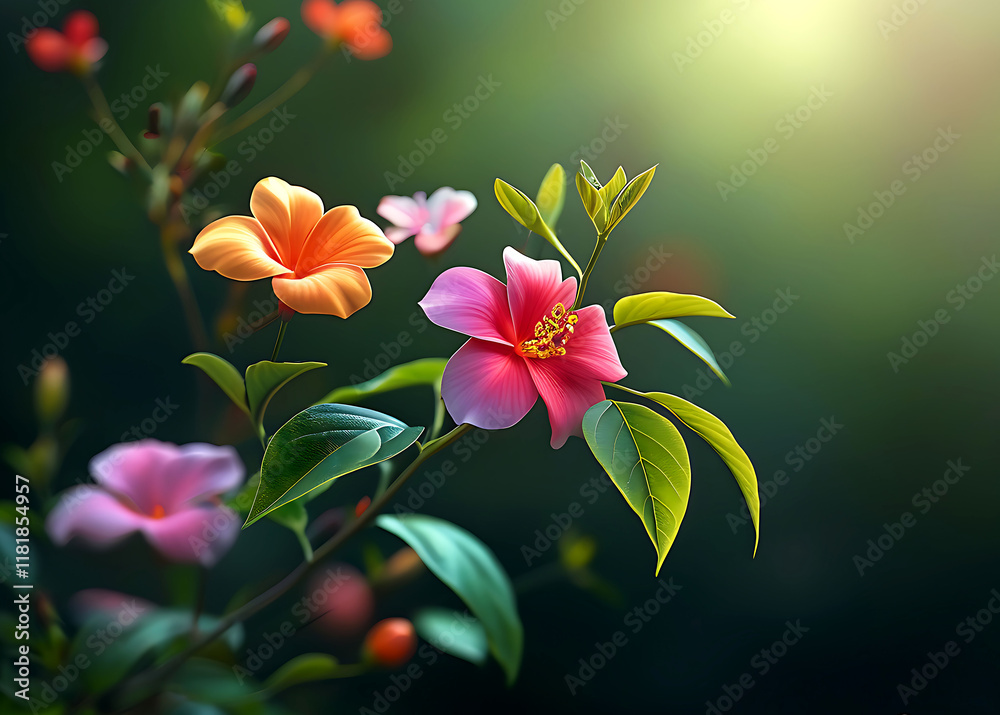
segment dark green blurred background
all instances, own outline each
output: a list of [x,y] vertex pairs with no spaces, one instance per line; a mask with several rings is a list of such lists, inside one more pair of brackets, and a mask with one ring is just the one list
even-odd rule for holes
[[[448,254],[430,264],[408,242],[385,267],[370,271],[375,300],[348,323],[327,316],[293,322],[281,357],[330,363],[287,390],[272,408],[274,424],[366,367],[401,330],[414,339],[392,362],[453,353],[463,338],[410,318],[435,275],[451,265],[470,265],[501,275],[501,248],[527,239],[492,197],[498,175],[532,195],[549,164],[559,161],[571,172],[582,157],[606,180],[620,163],[631,176],[660,163],[649,192],[616,231],[592,282],[588,303],[646,289],[701,293],[721,302],[738,320],[692,319],[720,355],[739,340],[729,390],[715,381],[692,400],[726,420],[767,483],[781,469],[788,477],[763,507],[760,547],[754,560],[751,529],[726,517],[739,514],[741,495],[721,461],[695,435],[689,438],[694,480],[688,515],[660,576],[682,587],[670,604],[634,635],[622,619],[655,594],[654,552],[635,515],[614,491],[588,504],[579,488],[602,472],[580,439],[553,453],[542,403],[514,430],[495,434],[420,509],[472,529],[492,547],[514,578],[556,560],[555,548],[528,567],[520,551],[574,501],[585,508],[575,527],[599,540],[594,569],[620,588],[623,602],[613,606],[562,582],[522,597],[527,653],[519,682],[508,691],[495,664],[481,670],[451,658],[428,667],[390,712],[470,711],[702,713],[746,672],[754,680],[732,712],[997,713],[1000,624],[990,623],[967,644],[955,626],[986,606],[999,582],[996,447],[999,280],[987,281],[964,305],[954,296],[997,251],[1000,94],[1000,6],[989,0],[866,0],[401,2],[387,24],[396,44],[389,57],[369,63],[338,58],[286,107],[295,119],[252,159],[237,149],[261,124],[221,146],[243,167],[221,194],[227,212],[246,213],[252,184],[269,174],[312,188],[330,205],[351,203],[373,219],[380,196],[448,186],[474,191],[481,204]],[[85,479],[87,460],[151,414],[159,397],[180,406],[151,436],[180,443],[204,439],[213,414],[198,413],[195,369],[179,364],[191,345],[139,194],[101,158],[111,140],[60,181],[51,167],[90,129],[84,92],[70,76],[45,74],[7,46],[0,259],[4,316],[3,424],[11,442],[32,440],[31,395],[16,370],[65,323],[123,267],[137,278],[62,351],[73,373],[72,413],[84,422],[58,483]],[[96,1],[81,6],[96,13],[110,46],[100,78],[111,98],[132,89],[152,67],[170,73],[151,99],[178,98],[196,79],[213,80],[227,32],[202,1],[126,3]],[[60,602],[80,587],[105,586],[160,599],[142,544],[103,555],[69,549],[45,555],[44,576]],[[696,385],[702,364],[658,330],[637,328],[617,334],[630,387],[679,393]],[[212,577],[209,605],[218,610],[250,574],[275,577],[299,557],[294,538],[273,523],[250,529]],[[320,42],[299,19],[297,2],[248,1],[255,25],[285,14],[294,28],[281,49],[261,61],[253,101],[264,96],[311,56]],[[356,711],[393,683],[384,674],[307,688],[291,694],[301,712]],[[591,252],[592,229],[571,186],[558,233],[580,261]],[[905,706],[896,689],[951,639],[962,651]],[[573,696],[564,679],[619,629],[628,643]],[[854,559],[908,510],[917,524],[861,577]],[[865,234],[848,239],[844,227],[898,179],[906,189]],[[391,191],[384,176],[440,126],[448,139]],[[429,420],[429,396],[418,391],[370,403],[418,425]],[[763,675],[751,660],[798,619],[809,632]],[[228,282],[187,259],[206,317],[220,309]],[[887,357],[942,308],[949,318],[911,359],[894,369]],[[910,499],[943,476],[949,459],[972,468],[924,513]],[[274,335],[270,329],[223,354],[241,367],[268,356]],[[743,186],[723,199],[718,185],[767,144],[772,151]],[[321,504],[350,503],[374,488],[374,473],[345,480]],[[499,85],[457,127],[452,110],[486,77]],[[8,1],[0,12],[3,33],[14,32],[39,3]],[[795,459],[826,419],[844,426],[807,461]],[[934,144],[940,129],[954,137],[933,164],[907,164]],[[778,290],[798,296],[764,331],[750,321],[769,321]],[[252,623],[251,634],[286,617],[280,605]],[[671,254],[659,271],[643,271],[650,248]],[[144,129],[144,107],[122,122],[131,137]],[[252,287],[249,300],[271,297],[264,281]],[[252,443],[240,445],[249,464],[260,458]],[[421,597],[449,598],[426,581]],[[388,615],[404,614],[412,604],[402,599]]]

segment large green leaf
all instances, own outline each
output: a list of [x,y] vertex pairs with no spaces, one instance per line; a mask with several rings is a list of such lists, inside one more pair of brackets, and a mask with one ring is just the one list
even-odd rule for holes
[[674,320],[654,320],[647,323],[655,326],[674,337],[685,347],[705,362],[719,377],[728,387],[731,383],[728,378],[723,372],[707,342],[695,331],[681,322]]
[[317,368],[325,367],[326,363],[315,362],[293,363],[277,363],[269,361],[263,361],[249,366],[246,371],[246,390],[251,419],[260,434],[263,435],[263,418],[268,404],[276,392],[291,380],[304,373]]
[[507,575],[493,553],[478,539],[467,531],[449,522],[430,516],[414,514],[396,516],[383,514],[375,520],[378,526],[396,535],[414,549],[427,568],[458,595],[482,625],[487,636],[492,653],[506,673],[508,685],[516,679],[522,657],[523,643],[523,629],[518,613],[513,587]]
[[680,434],[669,420],[645,406],[630,403],[605,400],[590,408],[583,418],[583,432],[590,449],[641,520],[657,552],[656,574],[658,573],[676,536],[687,507],[691,483],[691,472],[687,449]]
[[599,234],[603,232],[606,226],[607,220],[607,210],[600,193],[599,190],[586,180],[583,175],[577,173],[575,179],[576,185],[587,214],[590,218]]
[[543,179],[536,197],[536,205],[545,224],[554,230],[564,205],[566,177],[565,171],[560,164],[555,163],[550,168]]
[[620,165],[619,167],[609,182],[599,189],[603,201],[606,206],[611,206],[618,195],[627,183],[626,173]]
[[425,358],[392,367],[371,380],[354,385],[337,388],[324,397],[319,403],[355,404],[372,395],[413,386],[427,385],[439,387],[444,369],[448,361],[446,358]]
[[755,555],[759,539],[759,520],[760,504],[757,479],[753,465],[749,457],[737,442],[731,431],[720,419],[698,406],[676,396],[660,392],[641,393],[618,385],[614,386],[625,391],[651,400],[663,406],[676,416],[679,420],[704,439],[720,456],[733,474],[746,501],[755,529]]
[[278,430],[267,445],[262,463],[260,483],[244,527],[248,526],[275,509],[304,496],[341,476],[393,457],[414,443],[423,431],[423,427],[409,427],[402,422],[385,414],[359,407],[339,404],[326,404],[310,407],[296,415]]
[[616,329],[648,321],[681,317],[700,316],[734,318],[731,314],[712,300],[696,295],[665,292],[651,292],[623,297],[614,306],[613,315]]
[[489,654],[489,642],[485,631],[481,624],[467,612],[463,613],[445,608],[425,608],[415,614],[413,620],[417,633],[439,650],[478,665],[484,664]]
[[533,202],[522,192],[498,177],[495,182],[495,193],[498,200],[505,210],[522,225],[546,239],[572,266],[578,274],[582,276],[582,269],[561,243],[554,233],[542,218],[541,214]]
[[621,191],[608,210],[607,227],[605,232],[610,232],[638,202],[652,180],[656,167],[655,166],[633,178]]
[[200,352],[189,355],[182,360],[182,364],[189,364],[200,368],[213,380],[240,409],[249,415],[250,411],[247,401],[244,379],[230,362],[216,355],[210,353]]

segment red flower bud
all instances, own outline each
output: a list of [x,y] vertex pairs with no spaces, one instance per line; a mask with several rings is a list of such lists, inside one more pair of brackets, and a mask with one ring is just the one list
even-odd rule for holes
[[143,136],[148,139],[158,139],[160,135],[160,120],[162,108],[162,103],[155,103],[150,106],[148,111],[147,130]]
[[248,96],[252,89],[255,83],[257,75],[257,70],[255,65],[251,63],[247,63],[238,68],[230,78],[219,100],[228,107],[232,107],[238,104]]
[[411,621],[404,618],[390,618],[381,621],[371,628],[366,636],[363,650],[365,659],[388,668],[396,668],[402,666],[410,660],[416,651],[417,641],[415,629]]
[[274,51],[284,40],[290,32],[290,23],[285,17],[278,17],[265,24],[256,34],[252,43],[252,49],[257,54],[265,54]]
[[367,510],[371,503],[371,498],[367,495],[360,499],[355,508],[355,516],[359,517]]
[[45,71],[54,72],[69,70],[79,73],[87,72],[92,65],[102,58],[107,50],[107,43],[98,36],[98,23],[94,15],[86,11],[75,11],[67,16],[63,24],[63,33],[50,28],[42,28],[30,33],[26,39],[26,49],[29,56],[35,64]]

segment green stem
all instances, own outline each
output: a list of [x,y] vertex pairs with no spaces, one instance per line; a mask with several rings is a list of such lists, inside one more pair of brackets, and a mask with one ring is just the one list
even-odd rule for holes
[[304,531],[297,531],[295,533],[303,551],[304,557],[307,562],[312,560],[314,554],[312,546],[307,536]]
[[177,671],[182,664],[206,645],[220,637],[232,627],[259,612],[282,596],[306,576],[312,568],[325,559],[372,522],[416,471],[421,464],[472,429],[471,425],[463,424],[457,426],[445,435],[422,446],[419,453],[411,463],[378,499],[374,501],[362,515],[349,523],[326,542],[315,550],[311,559],[304,561],[280,581],[239,608],[218,620],[216,627],[191,644],[172,658],[154,669],[141,672],[132,678],[123,681],[111,691],[112,695],[124,694],[130,686],[137,688],[141,698],[147,697],[151,689]]
[[597,262],[604,247],[607,242],[608,234],[603,232],[598,237],[595,247],[587,266],[582,275],[576,299],[573,306],[573,310],[579,309],[582,305],[585,291],[591,274],[596,266]]
[[288,100],[304,87],[313,77],[332,53],[332,47],[328,45],[306,65],[302,67],[280,87],[233,122],[222,129],[213,137],[211,144],[217,144],[247,128]]
[[274,348],[271,357],[271,362],[277,362],[277,358],[280,350],[289,321],[282,319],[280,323],[279,329]]
[[161,248],[165,264],[180,299],[194,348],[199,351],[208,350],[208,339],[198,306],[182,259],[176,249],[177,242],[171,237],[169,230],[166,226],[161,226]]
[[[98,116],[98,123],[100,128],[108,133],[122,154],[133,160],[148,175],[151,171],[148,162],[128,138],[115,119],[105,96],[92,72],[86,71],[81,77],[89,98]],[[105,129],[105,122],[111,129]]]

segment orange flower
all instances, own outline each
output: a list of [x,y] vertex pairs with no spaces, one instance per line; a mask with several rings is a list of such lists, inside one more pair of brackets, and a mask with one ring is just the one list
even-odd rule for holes
[[311,30],[328,41],[335,43],[343,42],[355,57],[365,60],[379,59],[389,53],[392,48],[392,37],[382,26],[382,13],[379,7],[369,0],[346,0],[338,5],[332,0],[304,0],[301,11],[304,22]]
[[253,216],[231,216],[216,220],[199,233],[190,251],[199,266],[234,280],[249,281],[271,277],[273,289],[278,299],[294,311],[309,314],[330,314],[345,318],[371,302],[371,288],[363,268],[373,268],[386,262],[393,254],[393,245],[373,222],[361,217],[354,206],[339,206],[326,211],[319,196],[303,187],[293,186],[278,178],[270,177],[259,181],[252,193],[250,205]]

